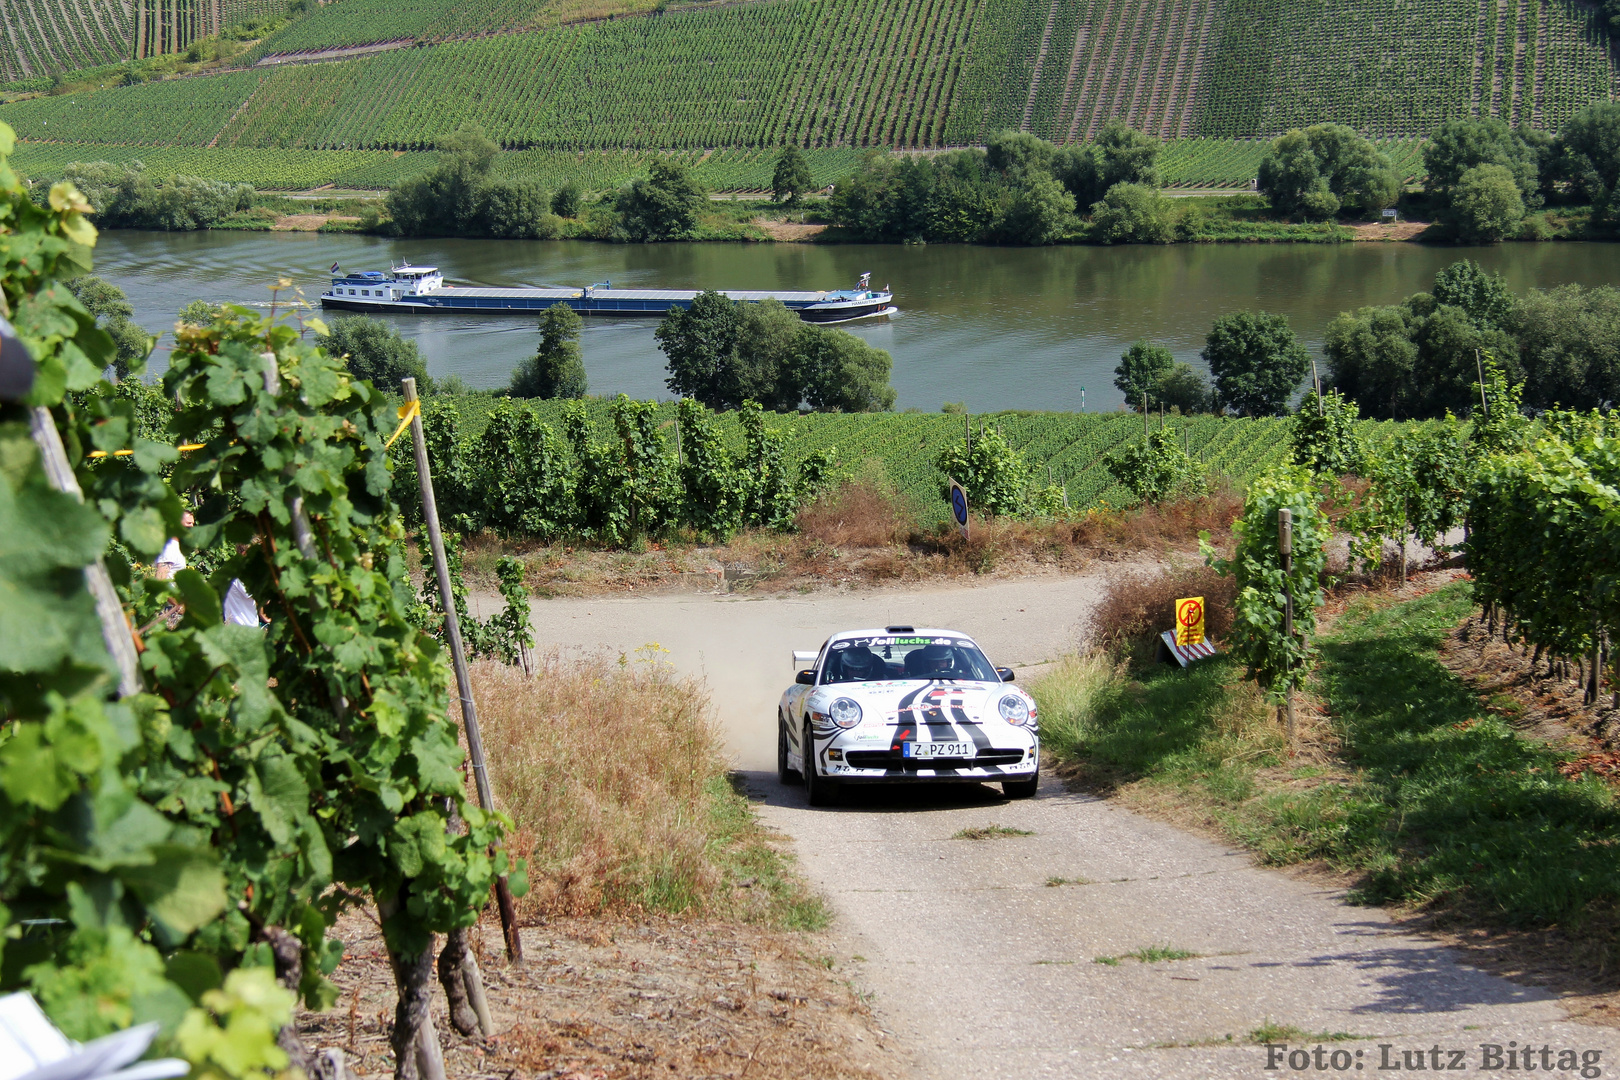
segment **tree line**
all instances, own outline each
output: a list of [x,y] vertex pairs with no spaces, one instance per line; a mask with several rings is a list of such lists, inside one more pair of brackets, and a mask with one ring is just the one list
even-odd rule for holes
[[[1523,383],[1526,408],[1609,408],[1620,399],[1620,288],[1566,285],[1514,295],[1501,278],[1468,259],[1439,270],[1429,291],[1413,294],[1399,304],[1361,308],[1339,314],[1325,329],[1320,383],[1353,401],[1367,418],[1403,420],[1469,415],[1481,404],[1475,387],[1487,363],[1496,362],[1512,381]],[[1200,353],[1209,374],[1179,361],[1162,345],[1145,339],[1130,346],[1115,369],[1114,383],[1132,409],[1159,407],[1184,413],[1221,411],[1254,416],[1283,414],[1311,370],[1311,357],[1282,314],[1242,311],[1217,318]]]

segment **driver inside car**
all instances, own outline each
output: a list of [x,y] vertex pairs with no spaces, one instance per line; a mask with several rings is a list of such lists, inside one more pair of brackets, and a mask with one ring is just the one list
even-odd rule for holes
[[930,678],[953,677],[957,671],[954,651],[947,645],[931,644],[907,654],[905,664],[907,676],[913,678]]
[[842,652],[838,681],[869,681],[877,678],[886,670],[881,660],[866,646],[856,646]]

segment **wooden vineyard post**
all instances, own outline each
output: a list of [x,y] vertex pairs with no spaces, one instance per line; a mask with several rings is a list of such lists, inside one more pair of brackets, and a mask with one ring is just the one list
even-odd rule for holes
[[[414,454],[418,473],[424,520],[429,536],[445,621],[446,637],[450,645],[462,713],[480,806],[487,812],[494,809],[478,723],[436,506],[421,417],[418,409],[411,422]],[[503,874],[496,879],[495,890],[509,961],[523,963],[522,947],[515,921],[515,905],[507,875]],[[401,381],[407,404],[418,400],[415,378],[407,378]]]
[[[1278,540],[1284,579],[1284,591],[1283,630],[1290,649],[1293,641],[1293,601],[1289,579],[1292,567],[1292,517],[1290,509],[1282,507],[1279,511],[1278,528]],[[1293,755],[1295,740],[1295,715],[1291,677],[1292,661],[1290,656],[1285,673],[1284,709],[1286,718],[1285,729],[1289,754]]]

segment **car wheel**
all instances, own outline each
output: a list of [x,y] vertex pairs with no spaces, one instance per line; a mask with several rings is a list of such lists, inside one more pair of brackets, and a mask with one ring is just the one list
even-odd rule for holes
[[1025,799],[1034,797],[1037,793],[1039,782],[1039,774],[1037,773],[1026,780],[1018,781],[1002,781],[1002,789],[1005,797],[1011,799]]
[[814,744],[811,726],[807,722],[803,732],[802,753],[801,757],[802,772],[809,804],[817,807],[830,806],[836,803],[838,795],[837,781],[819,775],[814,759]]
[[779,715],[778,730],[778,774],[779,782],[785,786],[797,778],[796,771],[789,767],[789,741],[786,732],[786,720]]

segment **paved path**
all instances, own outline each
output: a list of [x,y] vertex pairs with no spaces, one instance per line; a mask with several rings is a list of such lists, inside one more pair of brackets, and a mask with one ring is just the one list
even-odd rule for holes
[[[537,601],[534,614],[542,645],[627,650],[658,640],[681,670],[707,675],[738,760],[766,820],[792,838],[804,870],[838,911],[836,929],[857,983],[872,989],[879,1019],[915,1059],[917,1076],[940,1080],[1046,1077],[1266,1077],[1409,1071],[1401,1054],[1459,1050],[1466,1073],[1497,1076],[1480,1044],[1521,1047],[1549,1047],[1555,1073],[1560,1049],[1597,1052],[1602,1076],[1620,1076],[1620,1031],[1568,1023],[1551,995],[1478,973],[1430,942],[1398,932],[1380,910],[1347,906],[1330,890],[1253,866],[1247,854],[1048,783],[1037,800],[1009,804],[987,785],[929,794],[907,789],[858,792],[837,810],[811,810],[797,787],[784,789],[774,779],[774,702],[790,676],[789,649],[815,647],[833,629],[898,621],[952,625],[978,638],[996,664],[1032,664],[1053,657],[1075,641],[1102,581],[1082,576],[1006,582],[979,588],[752,599],[698,596]],[[1266,1023],[1362,1038],[1324,1043],[1321,1066],[1267,1068],[1267,1051],[1243,1040]],[[1199,959],[1107,966],[1093,960],[1162,944],[1201,954]],[[992,823],[1032,830],[1032,836],[980,841],[951,839],[962,827]],[[1054,876],[1087,882],[1048,887]]]

